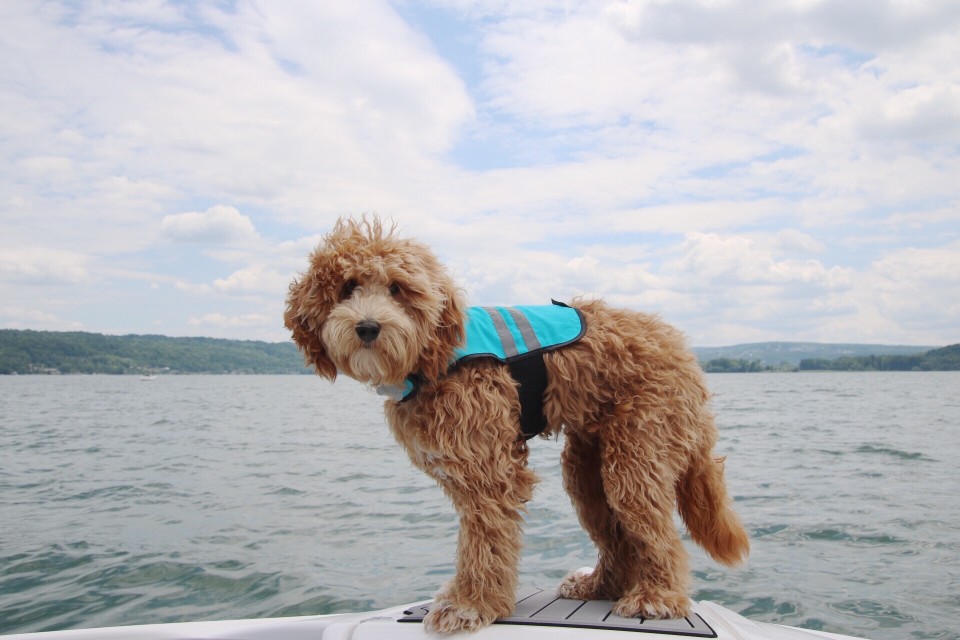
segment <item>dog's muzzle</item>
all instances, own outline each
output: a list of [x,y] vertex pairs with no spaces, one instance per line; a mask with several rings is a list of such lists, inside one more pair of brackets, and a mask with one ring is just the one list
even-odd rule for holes
[[357,323],[355,327],[356,334],[365,345],[371,344],[379,335],[381,328],[380,324],[371,320],[365,320]]

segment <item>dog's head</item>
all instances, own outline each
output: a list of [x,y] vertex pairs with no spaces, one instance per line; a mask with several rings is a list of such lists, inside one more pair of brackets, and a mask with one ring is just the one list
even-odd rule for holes
[[340,220],[311,255],[309,269],[291,283],[286,303],[285,324],[307,361],[320,375],[333,380],[339,371],[359,381],[373,385],[400,385],[409,374],[416,373],[428,380],[436,380],[446,371],[454,348],[463,342],[465,310],[453,281],[433,254],[421,243],[396,237],[394,228],[385,229],[377,218],[357,220],[346,218]]

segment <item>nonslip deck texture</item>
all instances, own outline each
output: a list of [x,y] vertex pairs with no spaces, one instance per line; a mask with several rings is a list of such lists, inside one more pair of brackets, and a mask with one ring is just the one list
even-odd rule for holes
[[[587,601],[564,599],[551,592],[536,588],[529,588],[518,592],[518,601],[514,612],[508,617],[497,619],[496,624],[508,624],[554,626],[593,629],[602,629],[680,635],[707,638],[716,638],[717,634],[699,615],[693,614],[686,618],[670,620],[651,620],[640,618],[623,618],[612,613],[613,602],[608,600]],[[399,622],[421,622],[434,603],[430,602],[409,608]]]

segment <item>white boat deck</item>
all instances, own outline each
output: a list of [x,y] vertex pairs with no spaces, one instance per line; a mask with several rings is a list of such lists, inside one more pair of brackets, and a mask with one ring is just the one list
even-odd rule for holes
[[[583,601],[558,598],[553,592],[540,589],[527,589],[518,593],[518,605],[513,614],[475,633],[456,636],[476,640],[663,640],[669,638],[715,638],[725,640],[856,640],[852,637],[751,621],[721,606],[708,602],[694,603],[691,615],[687,619],[660,621],[621,618],[610,613],[611,601]],[[446,637],[427,632],[421,622],[431,603],[426,601],[370,612],[265,619],[176,623],[58,631],[0,636],[0,640],[406,640],[436,640]]]

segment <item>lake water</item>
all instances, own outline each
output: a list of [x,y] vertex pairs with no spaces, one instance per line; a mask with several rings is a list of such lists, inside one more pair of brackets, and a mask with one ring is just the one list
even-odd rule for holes
[[[384,425],[378,397],[347,379],[333,385],[313,376],[165,376],[152,381],[110,376],[0,376],[0,633],[141,623],[327,613],[378,608],[426,598],[450,575],[458,526],[452,508],[433,482],[412,468]],[[730,374],[709,376],[731,491],[752,539],[752,555],[746,567],[730,571],[715,564],[690,542],[696,599],[713,600],[754,619],[881,639],[960,637],[960,373],[821,373],[799,374]],[[531,462],[542,478],[527,518],[521,584],[553,587],[569,569],[593,564],[596,552],[578,524],[560,484],[559,453],[563,442],[533,441]]]

